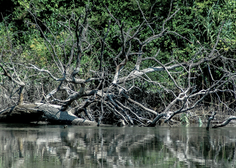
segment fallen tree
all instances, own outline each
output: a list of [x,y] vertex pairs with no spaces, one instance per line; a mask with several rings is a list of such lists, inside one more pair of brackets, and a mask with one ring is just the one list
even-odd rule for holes
[[[38,19],[36,13],[30,7],[28,10],[34,22],[27,21],[26,25],[35,27],[45,40],[45,45],[50,55],[50,66],[40,67],[36,62],[18,61],[17,56],[24,52],[14,47],[10,34],[8,39],[11,44],[10,52],[1,52],[0,63],[3,96],[15,105],[0,111],[0,121],[15,121],[22,122],[45,121],[60,124],[94,125],[123,123],[121,125],[155,126],[161,118],[170,123],[172,118],[180,114],[199,117],[192,110],[197,107],[207,98],[214,103],[219,103],[231,110],[230,102],[233,98],[222,99],[221,96],[235,95],[235,59],[231,52],[220,51],[217,48],[224,23],[223,22],[215,42],[211,49],[204,47],[200,42],[196,42],[193,56],[183,61],[173,57],[166,61],[159,60],[159,55],[162,49],[155,49],[155,55],[150,56],[149,50],[161,38],[170,35],[180,39],[190,45],[195,43],[176,32],[169,29],[166,25],[179,11],[179,9],[173,12],[164,20],[159,29],[152,28],[158,24],[157,18],[146,18],[137,26],[127,28],[124,23],[117,19],[106,6],[106,10],[112,21],[108,22],[108,26],[101,34],[91,27],[90,13],[91,9],[87,5],[84,15],[78,16],[74,14],[67,18],[65,22],[58,22],[67,34],[63,37],[63,41],[59,41],[57,35],[45,24]],[[38,82],[38,102],[28,103],[23,100],[27,95],[25,89],[34,79],[43,79],[47,78],[47,82]],[[111,24],[116,25],[118,28],[115,33],[120,42],[118,52],[105,40],[112,30],[110,28]],[[96,67],[83,62],[84,57],[94,60],[96,58]],[[110,59],[104,57],[105,51],[113,55]],[[150,36],[140,37],[146,31],[151,31]],[[153,100],[152,104],[147,103],[147,97]],[[215,71],[220,74],[216,77],[212,75]],[[164,78],[166,82],[160,82],[158,78]],[[18,97],[13,98],[14,93],[19,93]],[[50,82],[54,84],[46,89]],[[47,29],[42,30],[41,24]],[[6,84],[6,80],[12,83]],[[205,75],[209,76],[206,81]],[[139,12],[143,13],[141,7]],[[12,94],[7,97],[7,93]],[[9,91],[10,87],[14,89]]]

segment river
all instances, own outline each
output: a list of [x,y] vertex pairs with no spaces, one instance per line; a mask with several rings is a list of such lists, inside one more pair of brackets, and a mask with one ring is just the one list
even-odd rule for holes
[[236,127],[228,127],[213,129],[206,131],[204,127],[177,127],[173,128],[167,127],[157,127],[153,128],[137,127],[92,127],[70,126],[66,127],[55,125],[36,125],[14,124],[0,124],[0,168],[80,168],[78,167],[92,168],[96,167],[101,168],[143,167],[147,168],[156,167],[166,168],[173,167],[189,167],[193,168],[206,167],[212,168],[219,167],[236,167],[235,145],[236,143]]

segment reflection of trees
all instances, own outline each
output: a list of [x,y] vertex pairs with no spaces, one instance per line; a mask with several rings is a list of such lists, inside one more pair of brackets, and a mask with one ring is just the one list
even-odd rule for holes
[[[162,141],[167,147],[174,157],[178,158],[179,161],[183,161],[186,164],[191,167],[194,165],[205,165],[208,167],[220,167],[224,164],[229,164],[234,157],[235,148],[233,147],[236,140],[234,136],[229,138],[230,134],[231,136],[236,134],[234,133],[231,135],[230,131],[222,132],[224,131],[209,131],[211,132],[206,131],[198,133],[188,132],[187,128],[186,134],[181,137],[182,133],[175,133],[173,136],[173,130],[171,131],[169,140]],[[202,133],[202,135],[198,134]]]
[[10,129],[0,130],[0,160],[2,160],[0,167],[25,167],[34,163],[40,164],[38,167],[57,167],[61,165],[64,167],[112,167],[113,164],[119,167],[133,166],[140,167],[151,165],[167,166],[172,165],[185,167],[197,167],[203,165],[207,167],[223,167],[234,163],[235,155],[235,149],[236,135],[234,130],[230,130],[222,129],[206,131],[202,128],[152,128],[98,128],[70,127],[66,129],[60,128],[51,128],[45,130],[41,128],[29,129],[23,129],[19,128],[14,130]]

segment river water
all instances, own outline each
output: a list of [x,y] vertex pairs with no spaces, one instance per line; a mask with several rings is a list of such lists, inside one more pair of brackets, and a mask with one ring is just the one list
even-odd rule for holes
[[40,125],[0,124],[0,168],[63,168],[96,167],[100,168],[143,167],[147,168],[156,167],[164,168],[167,167],[189,167],[194,168],[205,167],[236,167],[235,145],[236,143],[236,127],[230,127],[213,129],[206,131],[204,127],[174,127],[176,128],[164,127],[147,128],[141,127],[92,127],[70,126],[66,127],[54,125]]

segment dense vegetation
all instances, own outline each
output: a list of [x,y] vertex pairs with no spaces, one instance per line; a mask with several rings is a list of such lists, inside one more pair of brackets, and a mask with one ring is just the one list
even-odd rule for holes
[[[158,114],[164,113],[170,115],[170,119],[177,114],[182,113],[180,119],[184,122],[188,122],[191,116],[201,120],[198,116],[210,115],[210,113],[199,114],[190,112],[194,108],[204,106],[228,115],[232,115],[235,108],[234,102],[236,97],[235,89],[236,33],[236,4],[235,0],[185,1],[154,0],[144,1],[135,0],[125,1],[99,0],[95,1],[66,1],[62,0],[52,1],[44,0],[40,1],[34,0],[12,0],[7,3],[0,1],[1,10],[0,29],[0,85],[2,108],[19,103],[17,92],[21,93],[24,86],[24,102],[42,101],[63,106],[64,110],[70,107],[77,107],[76,114],[80,117],[103,122],[111,117],[111,122],[122,118],[129,124],[137,124],[156,121],[157,117],[154,111]],[[102,90],[102,95],[109,92],[106,88],[116,87],[119,93],[112,97],[99,95],[102,101],[91,100],[96,104],[90,103],[78,108],[84,101],[83,95],[72,98],[71,94],[78,93],[83,85],[85,90]],[[127,105],[127,97],[135,101],[135,105]],[[91,109],[92,118],[85,109]],[[115,115],[107,111],[118,110]],[[84,81],[76,82],[76,79],[84,79]],[[141,71],[142,75],[134,75]],[[134,121],[130,118],[138,117]],[[126,81],[128,77],[133,78]],[[151,114],[145,112],[150,110]],[[131,114],[126,113],[130,110]],[[57,88],[55,92],[51,92]],[[125,104],[124,108],[121,104]],[[143,108],[143,104],[147,109]]]

